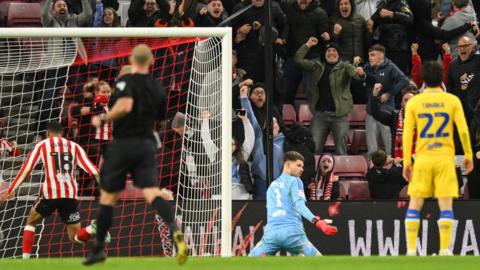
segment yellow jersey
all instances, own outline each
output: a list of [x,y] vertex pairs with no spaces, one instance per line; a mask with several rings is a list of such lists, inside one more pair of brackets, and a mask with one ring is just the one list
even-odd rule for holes
[[464,153],[466,159],[472,160],[472,151],[469,133],[462,106],[460,100],[455,96],[449,93],[443,92],[442,88],[426,88],[424,92],[411,98],[408,102],[405,111],[405,115],[403,131],[403,158],[404,165],[411,165],[413,134],[416,129],[416,141],[415,152],[416,156],[448,156],[454,158],[455,154],[454,137],[454,123],[455,123],[463,147]]

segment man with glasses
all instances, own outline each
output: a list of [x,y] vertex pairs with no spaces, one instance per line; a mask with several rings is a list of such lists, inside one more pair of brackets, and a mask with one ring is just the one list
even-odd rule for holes
[[458,56],[452,63],[449,69],[448,74],[447,91],[457,96],[461,101],[468,124],[473,116],[475,111],[475,107],[480,97],[480,56],[475,54],[477,50],[476,45],[476,41],[467,36],[464,36],[459,39],[457,46]]

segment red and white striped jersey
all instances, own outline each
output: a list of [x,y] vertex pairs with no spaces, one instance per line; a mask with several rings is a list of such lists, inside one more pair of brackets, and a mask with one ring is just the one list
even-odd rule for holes
[[32,151],[28,156],[20,171],[8,190],[9,193],[17,189],[28,177],[41,157],[44,167],[45,179],[42,185],[41,192],[46,199],[70,198],[77,199],[77,185],[75,169],[77,165],[89,174],[94,176],[98,180],[99,175],[96,167],[89,159],[83,148],[77,144],[62,137],[51,137],[37,143]]
[[[101,126],[96,128],[95,139],[97,140],[101,140],[108,141],[112,140],[112,135],[113,123],[110,121],[103,123]],[[107,105],[104,105],[103,108],[103,114],[108,114],[109,110]]]

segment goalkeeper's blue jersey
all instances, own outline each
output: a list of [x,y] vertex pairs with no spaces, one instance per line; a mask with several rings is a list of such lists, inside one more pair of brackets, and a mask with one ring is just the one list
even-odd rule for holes
[[314,216],[311,212],[305,205],[306,199],[305,197],[303,184],[300,178],[291,176],[283,172],[276,180],[272,182],[267,191],[267,222],[266,231],[274,229],[283,228],[287,226],[293,226],[303,230],[302,216],[311,221]]

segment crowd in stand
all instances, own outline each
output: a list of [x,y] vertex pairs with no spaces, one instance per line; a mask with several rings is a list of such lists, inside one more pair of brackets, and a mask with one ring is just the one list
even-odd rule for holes
[[[460,98],[471,130],[472,145],[475,151],[480,151],[480,56],[477,52],[477,39],[480,33],[477,23],[479,1],[455,0],[281,0],[272,2],[272,22],[274,29],[274,43],[268,45],[264,43],[265,0],[131,0],[125,27],[214,27],[219,25],[233,28],[233,108],[234,112],[232,147],[232,178],[234,199],[264,199],[267,185],[265,145],[266,100],[271,97],[275,105],[273,116],[273,178],[281,174],[283,153],[292,149],[305,156],[305,171],[302,178],[307,196],[310,200],[335,200],[341,197],[340,179],[335,173],[335,155],[348,155],[349,117],[355,104],[366,104],[365,136],[367,149],[366,158],[373,163],[367,175],[371,199],[396,199],[407,182],[401,177],[403,113],[409,99],[422,91],[423,85],[419,72],[423,61],[442,61],[445,70],[444,89]],[[43,27],[122,27],[118,10],[119,0],[44,0],[41,17]],[[112,105],[110,82],[94,81],[86,84],[83,90],[84,94],[72,111],[78,121],[87,123],[92,115],[105,112]],[[88,138],[78,137],[80,143],[86,145],[89,156],[98,156],[105,142],[111,139],[111,129],[93,130],[89,125],[85,125],[88,130],[81,130],[81,134],[91,134]],[[295,125],[287,127],[282,119],[282,111],[286,103],[298,108],[306,103],[312,115],[310,127]],[[480,184],[476,181],[480,173],[480,163],[477,155],[475,169],[468,177],[470,198],[480,198]],[[173,117],[171,137],[184,135],[185,115],[179,112]],[[265,90],[265,68],[274,68],[274,96],[268,97]],[[266,66],[263,58],[266,46],[272,46],[275,55],[274,62]],[[333,134],[334,148],[331,154],[325,146],[329,133]],[[254,6],[230,20],[226,18],[251,4]],[[176,156],[167,161],[174,163],[181,157]],[[176,147],[167,143],[164,148]],[[463,183],[459,168],[459,181]]]

